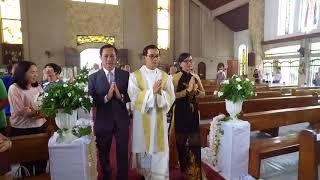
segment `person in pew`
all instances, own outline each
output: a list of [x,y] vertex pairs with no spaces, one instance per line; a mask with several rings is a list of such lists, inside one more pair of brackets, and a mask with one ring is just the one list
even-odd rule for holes
[[[12,83],[12,77],[15,70],[15,68],[18,62],[16,61],[11,61],[11,62],[7,67],[8,74],[4,75],[2,78],[2,80],[6,88],[7,92],[8,92],[9,87]],[[5,112],[6,116],[10,116],[11,115],[10,111],[10,107],[9,102],[5,109]]]
[[60,66],[54,63],[49,63],[45,65],[45,71],[44,71],[46,75],[47,79],[42,82],[42,86],[44,90],[44,91],[48,91],[53,85],[57,83],[61,83],[63,82],[60,78],[60,74],[62,69],[61,68]]
[[99,159],[103,175],[103,180],[111,180],[111,172],[109,155],[113,136],[115,136],[116,142],[117,171],[117,180],[128,180],[128,149],[129,127],[129,122],[130,120],[126,106],[126,103],[130,101],[127,91],[128,87],[129,73],[125,71],[114,67],[116,66],[118,50],[112,45],[108,44],[100,47],[100,56],[102,63],[102,69],[94,73],[89,76],[89,83],[88,85],[89,93],[93,98],[94,105],[96,110],[96,115],[94,127]]
[[312,81],[312,83],[316,86],[320,86],[320,76],[318,71],[316,74],[315,72],[315,77]]
[[[38,84],[37,79],[38,76],[37,67],[33,62],[27,61],[22,61],[17,64],[13,77],[12,84],[9,88],[8,95],[9,102],[11,107],[11,115],[10,119],[11,129],[10,136],[16,136],[34,134],[45,132],[46,128],[45,125],[46,119],[42,118],[37,110],[35,110],[36,106],[36,100],[39,95],[43,91],[42,87]],[[35,166],[35,175],[45,173],[47,161],[38,161],[36,162],[31,162],[21,163],[21,165],[25,166],[29,171],[32,175],[33,169]]]
[[273,75],[273,79],[272,83],[280,83],[280,82],[282,78],[281,71],[281,67],[277,67],[276,71]]
[[217,70],[216,81],[217,85],[220,85],[221,82],[226,79],[225,68],[224,64],[220,62],[217,66]]
[[172,77],[165,72],[159,69],[158,68],[160,57],[160,51],[156,45],[149,45],[144,48],[142,53],[144,57],[145,65],[131,74],[129,80],[128,93],[132,102],[133,114],[132,153],[136,153],[138,170],[142,174],[143,174],[146,180],[165,180],[169,179],[169,154],[168,137],[167,114],[173,103],[175,98],[173,85],[172,82]]
[[196,99],[197,96],[204,96],[205,92],[200,79],[198,75],[193,73],[192,72],[193,65],[192,64],[192,58],[191,54],[187,53],[182,53],[179,57],[178,61],[181,67],[181,71],[173,76],[173,81],[176,98],[175,103],[173,107],[173,112],[172,125],[170,131],[170,161],[175,165],[178,163],[174,162],[178,153],[178,158],[181,172],[183,173],[186,179],[195,180],[201,179],[201,147],[199,123],[199,114]]
[[2,80],[0,80],[0,133],[5,134],[3,135],[7,135],[5,131],[5,130],[7,126],[7,121],[5,111],[5,109],[8,104],[8,100],[7,91],[4,84]]
[[2,134],[0,132],[0,152],[3,152],[11,148],[12,144],[12,142],[6,137]]

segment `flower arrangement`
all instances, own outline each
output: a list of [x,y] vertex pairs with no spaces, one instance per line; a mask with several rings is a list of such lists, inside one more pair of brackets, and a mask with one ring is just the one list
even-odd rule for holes
[[59,108],[65,113],[71,114],[73,110],[81,108],[87,112],[89,112],[91,107],[92,102],[92,98],[88,96],[88,94],[85,89],[86,89],[88,80],[88,70],[85,68],[80,71],[78,76],[76,77],[74,81],[69,81],[62,83],[57,83],[53,86],[46,92],[42,93],[39,98],[41,102],[39,110],[47,116],[50,117],[54,117],[57,113]]
[[239,76],[235,75],[233,75],[230,79],[222,81],[218,90],[219,91],[214,91],[214,95],[216,95],[220,98],[224,98],[225,99],[233,102],[234,103],[245,100],[251,97],[252,96],[256,95],[255,91],[254,82],[249,80],[248,78],[240,78]]
[[213,119],[210,123],[209,142],[209,147],[211,150],[212,154],[211,158],[211,163],[215,166],[217,166],[218,160],[218,155],[220,148],[220,144],[221,138],[224,133],[222,127],[222,121],[226,121],[226,119],[225,115],[221,114],[217,116],[213,118]]

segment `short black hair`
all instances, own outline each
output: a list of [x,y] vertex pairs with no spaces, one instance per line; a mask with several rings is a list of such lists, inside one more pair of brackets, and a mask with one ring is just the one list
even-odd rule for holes
[[151,49],[157,49],[159,52],[159,56],[160,54],[160,49],[155,45],[152,44],[147,46],[143,49],[142,55],[145,56],[147,56],[148,50]]
[[103,49],[112,48],[114,49],[116,55],[118,55],[118,51],[116,47],[115,46],[110,44],[105,44],[107,45],[103,45],[100,49],[100,56],[102,56]]
[[178,61],[180,64],[182,62],[187,58],[191,56],[191,54],[189,53],[183,52],[185,53],[181,53],[179,56]]
[[219,71],[219,68],[222,67],[224,68],[225,67],[223,63],[221,62],[219,63],[218,63],[217,67],[217,71]]
[[12,70],[12,69],[14,65],[18,63],[17,61],[11,61],[7,66],[7,70],[10,75]]
[[[29,70],[32,65],[36,65],[35,63],[28,61],[20,61],[22,62],[18,62],[17,67],[16,65],[15,71],[13,75],[12,84],[15,83],[22,89],[26,90],[28,89],[27,84],[28,86],[28,82],[25,79],[25,75],[28,70]],[[37,87],[39,85],[38,82],[32,84],[32,87]]]
[[62,68],[58,65],[54,63],[49,63],[45,65],[44,68],[49,67],[53,68],[53,69],[56,74],[60,74],[62,70]]

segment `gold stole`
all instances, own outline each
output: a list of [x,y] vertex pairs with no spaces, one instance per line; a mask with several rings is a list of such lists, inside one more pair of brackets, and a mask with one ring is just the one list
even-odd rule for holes
[[[138,94],[135,104],[136,110],[141,112],[143,115],[143,123],[144,135],[145,143],[147,150],[148,151],[149,151],[150,145],[150,138],[151,130],[150,132],[151,125],[150,120],[151,122],[151,117],[149,113],[143,111],[142,106],[147,90],[145,86],[145,83],[140,70],[138,70],[134,72],[134,74],[136,78],[137,84],[140,91]],[[163,119],[163,108],[156,107],[157,115],[156,123],[157,127],[157,145],[159,153],[164,151],[164,145],[165,139]],[[165,90],[168,77],[168,75],[164,72],[162,72],[162,89]],[[172,97],[168,94],[167,93],[167,97]]]

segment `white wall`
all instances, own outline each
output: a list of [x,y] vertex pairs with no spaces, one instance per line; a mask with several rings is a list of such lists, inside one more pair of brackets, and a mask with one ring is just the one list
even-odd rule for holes
[[190,53],[194,56],[202,56],[201,49],[202,49],[201,42],[201,38],[200,13],[200,7],[196,4],[194,2],[190,1],[190,28],[189,26],[190,32]]
[[[26,1],[21,1],[22,21],[22,27],[24,47],[24,55],[25,59],[35,62],[38,66],[38,68],[42,68],[46,63],[50,62],[54,62],[61,65],[64,65],[64,34],[65,28],[64,19],[65,17],[64,0],[28,0]],[[47,50],[53,54],[53,57],[49,58],[43,53]]]

